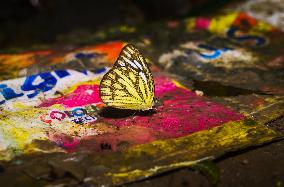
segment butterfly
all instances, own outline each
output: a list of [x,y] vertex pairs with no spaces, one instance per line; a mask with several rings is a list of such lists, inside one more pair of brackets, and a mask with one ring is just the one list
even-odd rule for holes
[[127,44],[121,51],[119,56],[114,65],[103,77],[100,83],[100,96],[103,102],[108,106],[120,109],[140,110],[144,111],[152,109],[154,104],[154,82],[153,77],[146,60],[135,46],[131,44]]

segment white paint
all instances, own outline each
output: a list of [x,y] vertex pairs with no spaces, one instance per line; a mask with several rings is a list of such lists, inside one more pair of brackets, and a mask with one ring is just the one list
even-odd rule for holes
[[86,90],[86,93],[90,95],[93,95],[91,94],[95,91],[91,90]]

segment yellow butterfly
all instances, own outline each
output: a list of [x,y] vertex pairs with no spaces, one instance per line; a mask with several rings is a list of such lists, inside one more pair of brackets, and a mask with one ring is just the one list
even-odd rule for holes
[[141,110],[145,111],[153,108],[154,102],[154,82],[152,74],[145,59],[134,45],[130,44],[126,44],[121,51],[119,56],[112,69],[109,70],[103,77],[100,83],[100,96],[103,102],[108,106],[121,109]]

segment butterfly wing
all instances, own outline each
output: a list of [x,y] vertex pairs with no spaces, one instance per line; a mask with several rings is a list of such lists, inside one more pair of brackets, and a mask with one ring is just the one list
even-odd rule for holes
[[134,45],[130,44],[127,44],[123,49],[120,54],[118,59],[115,64],[116,67],[125,67],[133,72],[137,72],[142,79],[145,84],[145,88],[147,92],[152,99],[154,99],[154,82],[153,77],[147,62],[140,52]]
[[151,109],[153,105],[154,95],[154,83],[152,75],[145,59],[141,54],[137,48],[130,44],[127,44],[122,50],[120,54],[118,59],[111,70],[105,74],[100,84],[100,96],[102,100],[107,106],[111,106],[116,108],[138,110],[146,110]]

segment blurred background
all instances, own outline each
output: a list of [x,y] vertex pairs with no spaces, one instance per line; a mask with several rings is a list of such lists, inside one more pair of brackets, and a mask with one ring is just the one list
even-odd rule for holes
[[[58,36],[71,33],[86,34],[95,31],[100,28],[115,25],[123,24],[134,25],[152,22],[160,20],[171,19],[181,19],[189,16],[211,14],[218,10],[222,9],[229,2],[224,0],[174,0],[176,1],[168,0],[108,0],[100,1],[86,0],[82,1],[74,0],[7,0],[0,3],[0,47],[4,48],[17,45],[22,47],[29,46],[31,42],[51,43],[58,40]],[[237,1],[230,1],[231,4]]]

